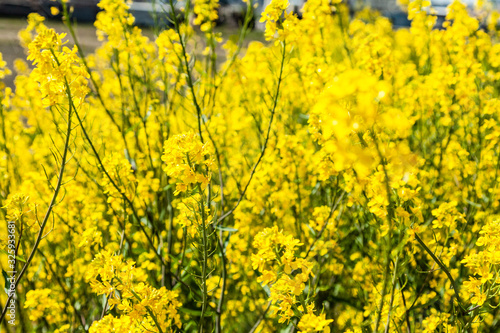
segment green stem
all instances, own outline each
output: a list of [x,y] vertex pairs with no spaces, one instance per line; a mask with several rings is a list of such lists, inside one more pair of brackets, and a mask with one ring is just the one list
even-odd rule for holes
[[[35,243],[27,260],[16,280],[14,286],[14,291],[15,291],[21,279],[30,265],[38,248],[43,237],[43,233],[48,221],[54,206],[55,206],[58,195],[62,186],[62,182],[67,161],[67,156],[69,149],[69,145],[72,128],[72,115],[73,111],[76,113],[72,99],[71,92],[68,83],[65,81],[67,95],[69,100],[67,123],[67,127],[65,135],[65,140],[63,153],[61,159],[60,168],[57,183],[54,189],[53,195],[40,227]],[[7,312],[8,305],[13,297],[14,293],[11,293],[6,302],[1,315],[0,316],[0,322],[3,320]]]
[[[163,333],[163,331],[160,326],[156,317],[153,312],[149,306],[145,306],[146,310],[153,320],[160,333]],[[140,302],[142,302],[142,300],[140,296],[133,290],[130,287],[130,291],[136,299]],[[120,278],[119,279],[116,275],[114,278],[119,281],[122,285],[124,285]]]
[[390,324],[390,320],[394,299],[394,294],[396,289],[396,285],[397,271],[399,260],[399,253],[398,255],[395,262],[394,267],[392,282],[392,286],[391,295],[389,306],[389,310],[387,315],[387,319],[385,329],[385,333],[389,333]]
[[387,213],[388,232],[386,238],[387,242],[385,260],[386,260],[384,273],[383,280],[383,284],[381,298],[379,305],[375,324],[374,333],[378,332],[384,304],[384,299],[387,293],[387,289],[389,276],[390,272],[390,263],[392,231],[392,222],[394,217],[394,213],[391,195],[390,184],[389,177],[387,169],[387,162],[384,157],[380,149],[378,141],[373,128],[371,133],[380,161],[384,174],[384,180],[385,186],[388,205],[387,208]]
[[[202,262],[202,307],[199,324],[199,332],[201,333],[203,332],[204,322],[205,313],[207,308],[208,302],[207,278],[208,251],[207,246],[208,248],[208,241],[206,221],[205,210],[204,204],[202,199],[199,205],[201,209],[202,225],[202,245],[203,243]],[[201,194],[201,187],[198,183],[198,187]]]
[[256,170],[260,163],[264,155],[269,141],[271,129],[275,113],[277,106],[280,89],[283,78],[283,74],[286,52],[286,45],[283,41],[282,56],[280,68],[280,71],[278,79],[276,95],[274,97],[273,106],[271,111],[271,115],[268,127],[265,141],[258,159],[254,165],[251,172],[249,179],[237,202],[234,207],[220,217],[217,221],[219,225],[224,219],[232,214],[236,209],[242,201],[255,174]]
[[415,238],[417,241],[422,247],[432,258],[440,267],[445,273],[450,281],[454,290],[455,296],[460,307],[463,312],[465,309],[463,305],[465,303],[463,303],[459,294],[459,290],[457,287],[455,280],[454,280],[446,266],[442,263],[440,259],[435,256],[434,254],[426,245],[422,240],[419,235],[415,233]]

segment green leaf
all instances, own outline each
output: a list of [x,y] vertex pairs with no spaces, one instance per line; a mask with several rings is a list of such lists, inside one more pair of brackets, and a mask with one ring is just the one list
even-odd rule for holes
[[9,276],[7,275],[6,270],[5,272],[2,268],[2,274],[4,278],[5,282],[5,291],[8,295],[10,288],[11,284],[9,280]]
[[167,191],[175,185],[173,184],[170,184],[166,185],[164,188],[163,186],[163,191]]
[[215,228],[222,231],[231,232],[236,232],[239,230],[237,229],[228,227],[216,226]]
[[286,327],[284,328],[279,331],[281,333],[287,333],[291,331],[293,327],[293,324],[291,323]]
[[271,292],[269,286],[267,285],[265,286],[263,286],[263,288],[269,298],[271,296]]
[[189,309],[184,307],[180,307],[178,310],[180,312],[195,316],[199,316],[201,315],[201,311],[199,310]]
[[135,130],[141,123],[142,122],[138,122],[136,123],[128,128],[127,130],[126,128],[124,135],[125,133],[125,135],[131,131]]
[[[26,263],[26,261],[23,257],[17,256],[15,258],[20,261]],[[2,249],[0,249],[0,252],[5,254],[7,255],[11,255],[8,252]]]
[[[189,309],[182,307],[177,310],[180,312],[181,312],[194,316],[198,317],[201,316],[201,311],[199,310]],[[211,311],[207,311],[204,316],[206,317],[210,317],[214,315],[215,314]]]

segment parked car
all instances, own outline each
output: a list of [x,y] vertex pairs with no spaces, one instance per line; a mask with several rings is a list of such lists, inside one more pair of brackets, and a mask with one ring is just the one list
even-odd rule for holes
[[[69,0],[67,4],[68,8],[73,7],[73,11],[71,13],[71,18],[76,20],[80,22],[93,22],[96,18],[96,16],[100,9],[97,5],[100,0]],[[46,16],[51,17],[53,16],[50,9],[52,7],[57,7],[62,11],[62,7],[60,3],[49,0],[32,0],[30,1],[38,4],[33,5],[36,11]]]
[[[52,17],[50,7],[57,7],[61,9],[60,3],[49,0],[0,0],[0,14],[11,16],[26,16],[30,13],[37,12],[43,16]],[[98,0],[69,0],[68,6],[73,7],[74,9],[71,15],[75,19],[82,22],[92,22],[94,21],[99,10],[97,6]]]
[[[169,17],[171,16],[171,6],[169,0],[136,0],[131,3],[130,8],[130,13],[134,16],[135,20],[135,24],[141,26],[153,26],[156,24],[165,26],[166,25],[170,25]],[[185,1],[173,0],[174,8],[175,12],[180,12],[182,7],[185,6]]]
[[[436,27],[441,29],[445,19],[448,12],[448,6],[453,3],[453,0],[431,0],[431,6],[433,13],[437,16],[437,20]],[[478,0],[459,0],[466,5],[470,16],[480,19],[480,29],[486,29],[486,23],[483,19],[488,15],[484,15],[485,7],[481,8],[477,8]],[[489,2],[491,6],[490,8],[496,10],[500,9],[499,4],[500,4],[500,0],[493,0]]]
[[6,16],[26,16],[33,11],[33,1],[27,0],[0,0],[0,14]]

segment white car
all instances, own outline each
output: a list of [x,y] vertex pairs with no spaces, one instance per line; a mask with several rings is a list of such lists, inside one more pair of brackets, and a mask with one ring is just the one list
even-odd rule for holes
[[[134,16],[136,25],[145,26],[153,26],[156,24],[163,25],[167,25],[171,24],[168,19],[171,14],[171,6],[169,0],[136,0],[131,3],[129,12]],[[182,7],[186,4],[184,1],[173,0],[174,8],[176,12],[180,12]]]
[[[452,1],[454,0],[431,0],[431,6],[434,10],[436,15],[439,17],[445,17],[447,14],[447,7],[454,2]],[[473,11],[478,1],[474,0],[460,0],[463,4],[467,5],[470,11]]]

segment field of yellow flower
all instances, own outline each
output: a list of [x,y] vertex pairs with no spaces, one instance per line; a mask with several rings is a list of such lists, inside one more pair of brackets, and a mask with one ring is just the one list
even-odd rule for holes
[[[68,37],[47,27],[42,17],[33,13],[19,36],[28,57],[8,65],[0,58],[0,79],[15,72],[14,90],[0,82],[0,264],[5,292],[0,295],[0,330],[7,332],[245,332],[500,332],[500,47],[496,12],[484,10],[472,17],[459,1],[450,5],[443,29],[433,29],[437,18],[428,12],[428,1],[414,0],[406,4],[412,28],[394,30],[389,20],[366,10],[350,17],[348,7],[339,0],[307,0],[300,18],[287,10],[287,0],[272,0],[262,15],[267,43],[254,42],[243,48],[252,23],[254,3],[248,0],[246,16],[238,38],[223,40],[215,30],[218,0],[195,0],[170,18],[172,25],[148,38],[136,26],[125,0],[102,0],[95,25],[101,46],[87,56],[77,45],[69,48],[68,38],[77,34],[67,18]],[[226,54],[222,66],[217,59],[222,44]],[[70,10],[63,1],[64,18]]]

